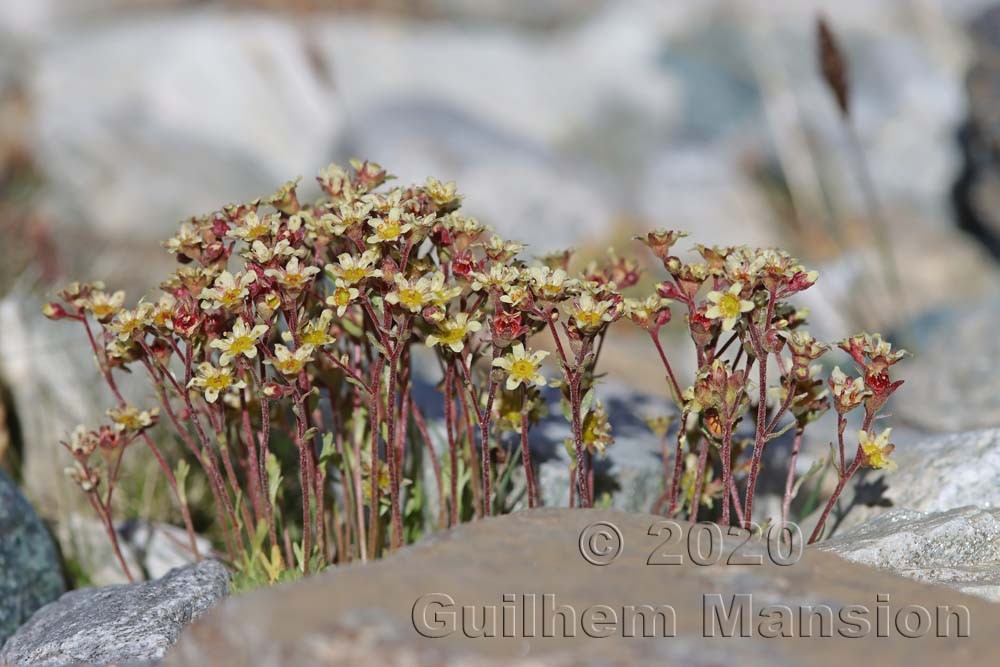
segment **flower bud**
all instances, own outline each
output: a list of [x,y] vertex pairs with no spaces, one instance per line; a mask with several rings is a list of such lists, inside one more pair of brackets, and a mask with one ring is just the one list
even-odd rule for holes
[[60,320],[69,316],[65,309],[61,304],[54,302],[49,302],[43,305],[42,310],[43,315],[49,319],[54,320]]

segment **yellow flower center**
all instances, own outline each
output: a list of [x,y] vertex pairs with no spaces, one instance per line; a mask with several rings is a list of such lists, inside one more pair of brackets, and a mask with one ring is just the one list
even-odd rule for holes
[[252,349],[254,345],[254,340],[250,337],[245,335],[234,338],[229,345],[229,349],[228,350],[231,355],[235,356],[243,354]]
[[366,277],[366,273],[365,269],[358,267],[343,269],[343,278],[347,281],[353,283],[360,281]]
[[736,295],[730,293],[726,293],[719,299],[718,306],[719,310],[726,319],[739,317],[741,313],[741,307],[740,298]]
[[284,284],[288,287],[294,289],[300,288],[305,281],[305,276],[301,274],[291,273],[286,273],[283,280]]
[[579,326],[586,328],[592,328],[600,326],[602,319],[602,314],[594,310],[586,310],[584,311],[580,311],[576,316],[577,321]]
[[460,326],[446,326],[440,333],[438,337],[442,344],[448,345],[462,341],[466,333],[466,327]]
[[210,390],[221,391],[227,389],[232,383],[232,376],[227,372],[221,372],[205,379],[205,387]]
[[424,295],[418,290],[410,288],[404,288],[399,291],[399,301],[404,307],[411,308],[418,308],[422,306],[424,302]]
[[227,307],[232,307],[238,305],[242,300],[242,288],[234,287],[235,288],[230,288],[223,291],[219,299],[220,303]]
[[103,303],[98,304],[94,304],[91,309],[94,315],[99,318],[102,318],[112,314],[115,312],[115,308],[109,304]]
[[245,234],[246,241],[252,241],[257,239],[262,236],[266,235],[270,230],[268,225],[260,223],[247,227]]
[[289,375],[298,374],[304,366],[304,362],[292,357],[282,360],[281,360],[276,363],[278,370],[284,374]]
[[863,444],[862,446],[868,465],[874,469],[879,469],[887,467],[891,464],[890,459],[885,454],[883,449],[875,444],[867,445]]
[[127,429],[137,430],[142,426],[138,412],[128,411],[117,416],[113,421]]
[[382,240],[390,241],[398,238],[401,233],[401,227],[399,223],[390,221],[384,223],[378,228],[377,233],[378,237]]
[[339,307],[345,306],[350,303],[351,299],[349,290],[345,288],[338,288],[334,291],[333,298],[334,303]]
[[524,382],[529,382],[534,378],[537,371],[536,365],[528,359],[518,359],[512,363],[510,371],[510,376],[519,381]]
[[313,329],[303,334],[302,339],[303,344],[307,344],[319,347],[325,344],[327,337],[326,333],[321,329]]

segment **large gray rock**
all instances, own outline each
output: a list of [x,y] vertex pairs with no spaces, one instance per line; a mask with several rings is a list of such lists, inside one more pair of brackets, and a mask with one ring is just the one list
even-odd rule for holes
[[[300,175],[310,178],[324,163],[341,116],[330,80],[310,58],[308,40],[291,21],[264,15],[195,12],[123,14],[85,25],[57,24],[39,47],[30,89],[36,112],[35,144],[37,160],[53,185],[49,195],[65,211],[73,211],[73,224],[88,223],[108,238],[125,236],[152,244],[170,234],[179,219],[216,209],[227,202],[268,194],[287,179]],[[76,100],[73,115],[59,110],[67,97]]]
[[[685,542],[648,534],[662,517],[608,511],[543,509],[475,522],[401,550],[378,562],[333,569],[302,582],[262,590],[228,600],[192,626],[164,659],[167,666],[213,664],[297,667],[301,665],[488,665],[731,664],[736,650],[745,664],[790,665],[898,664],[917,665],[963,664],[1000,651],[1000,636],[988,627],[996,612],[992,604],[960,593],[900,578],[811,549],[791,567],[772,564],[758,545],[750,545],[738,558],[762,554],[762,564],[726,565],[726,560],[740,540],[717,542],[719,563],[695,566]],[[806,633],[799,625],[799,608],[828,605],[834,618],[848,605],[861,605],[872,623],[858,640],[839,636],[837,620],[824,642],[761,638],[758,630],[764,605],[788,605],[796,637]],[[885,595],[894,616],[907,605],[966,607],[971,624],[970,636],[959,639],[953,617],[949,637],[926,636],[920,640],[904,639],[889,621],[888,637],[875,636],[876,595]],[[712,604],[728,605],[738,593],[753,596],[748,638],[705,637],[712,628]],[[621,533],[623,546],[616,560],[600,568],[581,556],[581,533],[597,522],[613,523]],[[627,606],[668,605],[661,618],[676,619],[675,637],[663,638],[661,625],[630,628]],[[476,637],[471,622],[482,628],[483,607],[496,610],[496,636]],[[606,605],[615,620],[597,630],[606,636],[597,639],[587,618],[606,611],[597,605]],[[567,605],[566,617],[544,612],[542,595],[552,595],[553,605]],[[647,563],[651,553],[681,558],[681,564],[656,566]],[[618,542],[583,539],[595,552]],[[536,594],[537,614],[529,624],[530,594]]]
[[72,591],[42,608],[0,650],[0,664],[23,665],[62,665],[72,663],[102,664],[159,659],[178,638],[185,626],[222,600],[228,593],[229,574],[220,562],[208,560],[191,566],[175,569],[162,578],[151,582]]
[[43,523],[9,476],[0,468],[0,645],[39,608],[58,597],[65,590],[56,546]]
[[948,432],[1000,426],[1000,376],[996,371],[1000,358],[1000,302],[994,296],[969,307],[945,309],[916,323],[912,328],[921,334],[918,341],[923,349],[900,370],[907,383],[898,394],[898,415],[926,430]]
[[943,584],[969,594],[1000,602],[1000,509],[982,509],[970,506],[944,512],[924,513],[904,509],[892,510],[829,540],[819,543],[818,548],[834,553],[851,561],[886,570],[921,581]]
[[[987,509],[1000,508],[1000,428],[946,435],[929,436],[898,446],[892,455],[899,468],[891,474],[881,470],[863,470],[845,491],[827,522],[825,533],[835,535],[875,517],[891,508],[899,508],[924,513],[942,512],[971,505]],[[803,531],[811,530],[818,518],[819,510],[803,521]]]

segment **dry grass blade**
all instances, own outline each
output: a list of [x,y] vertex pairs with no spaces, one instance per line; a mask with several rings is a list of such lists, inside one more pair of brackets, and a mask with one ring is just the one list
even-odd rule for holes
[[850,115],[850,88],[846,61],[833,32],[824,18],[820,16],[817,20],[817,37],[819,65],[824,79],[835,98],[840,111],[845,117]]

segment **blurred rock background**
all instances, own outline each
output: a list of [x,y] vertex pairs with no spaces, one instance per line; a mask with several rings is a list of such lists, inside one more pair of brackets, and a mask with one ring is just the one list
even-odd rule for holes
[[[780,245],[821,271],[822,280],[804,296],[818,336],[836,340],[861,328],[884,330],[917,352],[895,417],[913,432],[1000,425],[1000,395],[996,388],[997,265],[1000,189],[995,147],[1000,125],[995,89],[1000,22],[987,0],[510,0],[258,0],[250,3],[171,0],[6,0],[0,7],[0,380],[4,387],[0,463],[13,471],[44,516],[56,519],[63,550],[72,548],[75,490],[63,483],[60,439],[78,422],[96,419],[105,401],[84,344],[71,327],[47,322],[38,312],[48,290],[70,279],[103,279],[135,298],[157,283],[172,261],[159,245],[180,219],[265,193],[298,174],[310,185],[318,167],[355,156],[377,160],[406,182],[430,176],[457,181],[468,211],[538,253],[570,245],[592,255],[611,245],[641,253],[627,239],[653,225],[688,229],[696,243]],[[855,127],[891,236],[902,289],[887,290],[849,137],[815,65],[815,19],[821,12],[835,28],[850,65]],[[625,329],[605,352],[605,369],[637,389],[665,397],[662,381],[644,370],[649,350]],[[155,484],[149,480],[124,496],[155,517]]]

